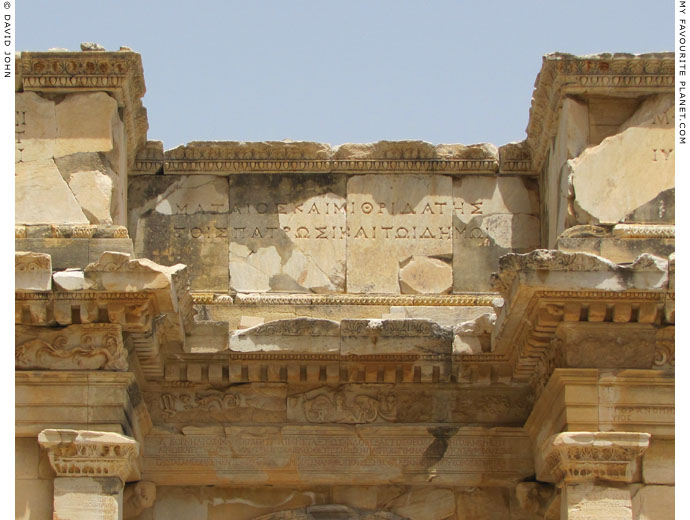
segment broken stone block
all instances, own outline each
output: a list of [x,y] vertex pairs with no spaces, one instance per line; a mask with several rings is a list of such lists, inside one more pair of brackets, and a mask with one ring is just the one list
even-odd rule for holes
[[439,175],[356,175],[348,180],[347,219],[347,291],[354,293],[387,293],[397,294],[401,291],[398,279],[399,264],[412,256],[441,257],[450,258],[452,251],[452,181],[450,177]]
[[452,267],[447,263],[437,259],[420,256],[414,256],[401,264],[399,274],[400,294],[446,294],[450,292],[452,288]]
[[229,189],[230,199],[228,220],[230,289],[239,292],[263,292],[270,291],[327,293],[344,291],[346,244],[346,219],[345,180],[343,176],[323,175],[317,177],[302,175],[281,176],[273,175],[236,175],[231,177]]
[[15,224],[85,224],[89,223],[73,193],[69,188],[52,159],[47,160],[17,163],[15,167]]
[[453,337],[452,330],[441,326],[431,321],[419,319],[387,320],[364,320],[346,319],[341,321],[341,355],[357,355],[405,353],[410,354],[450,354],[451,350]]
[[47,160],[53,158],[57,131],[56,115],[54,102],[44,98],[33,92],[15,93],[15,162],[26,162]]
[[568,162],[574,194],[574,208],[577,222],[583,224],[614,224],[621,221],[627,216],[654,199],[663,191],[675,187],[673,115],[674,111],[673,96],[669,94],[652,98],[644,102],[626,123],[622,124],[618,133],[603,140],[599,145],[588,148],[578,157]]
[[52,273],[51,256],[48,254],[32,252],[15,251],[15,291],[51,291],[51,277]]
[[87,290],[93,287],[93,284],[89,281],[85,279],[83,270],[77,269],[70,269],[63,271],[59,271],[53,274],[53,280],[55,283],[57,289],[65,291]]
[[240,318],[238,329],[245,329],[253,327],[259,325],[263,324],[266,320],[262,317],[252,316],[248,316],[243,315]]
[[113,129],[119,121],[117,101],[104,92],[94,92],[67,95],[64,100],[56,105],[57,134],[55,143],[54,156],[59,157],[81,152],[110,152],[113,148]]
[[411,520],[443,520],[454,517],[456,507],[454,494],[448,489],[420,488],[411,491],[400,496],[387,504],[386,509]]

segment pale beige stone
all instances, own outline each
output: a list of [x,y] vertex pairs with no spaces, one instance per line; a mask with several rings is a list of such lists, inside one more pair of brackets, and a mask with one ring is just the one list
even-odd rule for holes
[[612,520],[633,520],[633,509],[630,492],[627,486],[616,486],[588,482],[577,484],[564,485],[563,492],[565,498],[561,500],[561,518],[569,520],[589,520],[594,518]]
[[450,258],[452,251],[452,178],[438,175],[425,176],[415,175],[394,176],[390,175],[360,175],[349,178],[347,190],[347,222],[348,232],[347,245],[347,292],[360,293],[399,293],[398,271],[400,262],[412,256],[443,256]]
[[148,481],[140,481],[125,486],[123,497],[123,518],[126,519],[136,517],[144,510],[149,508],[154,504],[156,497],[156,487],[155,483]]
[[489,312],[493,313],[493,308],[484,306],[421,306],[391,306],[389,319],[402,319],[406,318],[419,319],[427,319],[435,322],[445,327],[452,327],[459,323],[474,319],[480,315]]
[[648,485],[639,488],[633,496],[632,501],[633,520],[673,520],[675,517],[675,490],[674,486]]
[[62,101],[56,105],[57,134],[56,138],[54,156],[59,157],[80,152],[110,152],[113,148],[113,129],[119,120],[116,100],[103,92],[93,92],[91,93],[70,94]]
[[57,477],[54,482],[54,520],[118,520],[122,518],[122,495],[123,483],[118,477],[102,477],[98,478],[84,477]]
[[643,481],[647,484],[660,484],[673,485],[675,482],[675,440],[657,439],[653,437],[650,442],[650,446],[643,456],[642,463],[642,471]]
[[452,492],[447,489],[421,488],[410,491],[388,503],[386,508],[391,511],[411,520],[443,520],[453,516],[455,513],[455,498]]
[[64,271],[58,271],[53,274],[53,280],[57,288],[66,291],[87,290],[93,287],[93,283],[85,279],[84,272],[83,270],[75,269],[69,269]]
[[575,198],[575,209],[579,222],[585,224],[595,224],[599,223],[614,224],[620,221],[627,215],[654,198],[661,192],[673,187],[675,183],[674,170],[674,136],[672,119],[667,116],[668,102],[644,103],[630,119],[630,124],[623,123],[621,132],[605,139],[600,145],[586,149],[578,158],[569,162]]
[[539,197],[534,185],[530,185],[526,179],[519,177],[503,177],[499,178],[469,175],[454,180],[453,189],[455,215],[464,223],[470,222],[474,215],[520,214],[539,215]]
[[50,254],[16,251],[15,254],[15,291],[51,291],[52,262]]
[[[165,215],[184,214],[192,214],[202,212],[216,212],[221,213],[229,211],[228,188],[228,181],[222,177],[202,175],[198,176],[181,176],[163,192],[152,200],[150,204],[155,204],[154,211]],[[141,209],[147,209],[146,205]]]
[[446,294],[450,292],[452,288],[452,267],[447,263],[440,260],[423,256],[413,256],[409,259],[402,262],[399,272],[400,293],[405,294]]
[[257,316],[246,316],[244,315],[240,317],[240,321],[237,329],[245,329],[253,327],[259,325],[263,324],[265,322],[265,318]]
[[350,486],[346,487],[336,487],[333,491],[333,500],[335,503],[347,505],[361,509],[375,510],[377,506],[377,491],[376,487],[370,486]]
[[180,490],[172,496],[168,495],[158,499],[153,507],[153,519],[157,520],[186,519],[184,518],[203,520],[208,520],[208,505],[198,497],[193,494],[188,490]]
[[57,127],[55,105],[53,101],[43,98],[34,92],[15,93],[15,162],[23,162],[40,161],[52,159],[54,155],[55,141],[57,133]]
[[90,224],[73,193],[63,179],[53,159],[39,161],[27,162],[20,162],[15,165],[15,222],[27,224]]
[[111,208],[113,189],[113,183],[110,177],[97,171],[81,171],[71,175],[68,184],[84,213],[92,224],[112,224]]
[[452,346],[452,330],[441,326],[429,320],[415,319],[406,319],[402,320],[341,320],[341,340],[340,351],[342,355],[359,355],[393,353],[425,353],[450,354]]

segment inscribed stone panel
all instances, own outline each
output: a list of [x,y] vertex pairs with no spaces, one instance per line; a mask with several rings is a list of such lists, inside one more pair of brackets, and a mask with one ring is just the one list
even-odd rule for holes
[[512,252],[523,253],[539,247],[539,204],[537,187],[528,180],[520,177],[497,178],[482,176],[467,176],[453,180],[453,292],[480,291],[490,291],[490,274],[498,270],[498,257]]
[[[432,257],[442,260],[450,260],[452,252],[451,228],[452,222],[452,181],[450,177],[438,175],[369,175],[351,177],[348,182],[347,219],[347,288],[350,293],[401,293],[400,270],[412,256]],[[433,276],[440,271],[429,270],[429,277]],[[436,285],[436,281],[429,279],[429,284]]]
[[190,270],[191,289],[227,291],[228,285],[227,261],[228,242],[227,221],[228,200],[226,179],[214,176],[141,176],[130,179],[129,194],[129,228],[134,238],[135,253],[137,257],[145,257],[163,265],[186,264]]
[[345,281],[346,225],[345,176],[325,175],[314,176],[304,175],[237,175],[230,177],[228,227],[230,289],[239,292],[311,292],[320,293],[343,292]]

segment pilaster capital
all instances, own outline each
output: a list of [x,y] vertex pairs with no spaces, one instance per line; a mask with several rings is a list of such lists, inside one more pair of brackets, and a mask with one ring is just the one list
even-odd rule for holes
[[139,443],[133,439],[117,433],[82,430],[60,429],[46,429],[41,432],[38,437],[39,444],[48,451],[49,460],[58,477],[117,477],[124,482],[135,469],[136,460],[139,453]]
[[557,483],[572,483],[590,481],[595,479],[631,483],[639,479],[641,454],[648,448],[650,434],[633,432],[564,432],[552,436],[547,444],[546,462]]

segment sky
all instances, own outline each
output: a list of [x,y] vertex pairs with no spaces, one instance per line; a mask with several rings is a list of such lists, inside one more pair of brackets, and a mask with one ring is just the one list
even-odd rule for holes
[[544,54],[555,51],[582,54],[602,52],[649,52],[673,50],[673,2],[587,0],[502,2],[350,0],[346,2],[236,0],[183,2],[155,0],[119,0],[115,2],[16,0],[17,35],[16,50],[47,50],[56,46],[78,51],[81,42],[94,41],[113,51],[124,45],[142,54],[147,92],[143,101],[148,110],[150,140],[162,140],[166,149],[194,140],[260,141],[289,139],[325,142],[335,145],[347,142],[418,139],[437,144],[491,142],[498,145],[524,139],[533,87]]

